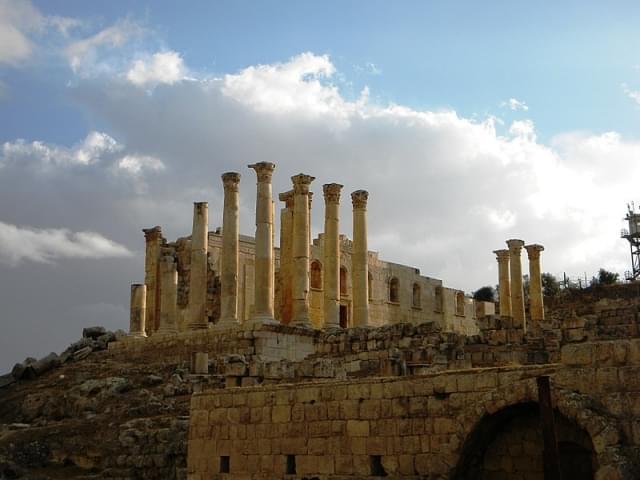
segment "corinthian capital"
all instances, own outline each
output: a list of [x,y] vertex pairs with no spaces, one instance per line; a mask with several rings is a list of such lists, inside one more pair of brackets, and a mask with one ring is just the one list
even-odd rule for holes
[[256,170],[257,178],[258,182],[270,183],[271,181],[273,172],[275,168],[275,164],[270,162],[257,162],[259,163],[248,165],[248,167]]
[[221,176],[225,190],[230,191],[237,192],[238,190],[240,180],[241,176],[240,173],[234,172],[226,172]]
[[324,198],[326,203],[339,203],[341,193],[342,185],[335,183],[331,183],[329,184],[324,184],[323,187]]
[[294,194],[303,194],[305,195],[309,193],[309,188],[312,181],[315,180],[315,177],[308,175],[300,173],[300,174],[290,177],[293,183]]
[[355,209],[366,209],[369,193],[365,190],[357,190],[353,192],[352,191],[351,195],[353,207]]

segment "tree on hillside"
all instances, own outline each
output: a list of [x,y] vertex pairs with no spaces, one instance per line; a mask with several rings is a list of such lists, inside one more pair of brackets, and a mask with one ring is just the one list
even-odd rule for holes
[[543,291],[543,295],[547,297],[555,297],[560,291],[560,284],[555,276],[550,273],[542,273],[541,278]]
[[476,290],[473,294],[473,298],[478,301],[495,302],[496,300],[496,293],[494,288],[490,286],[484,286]]
[[601,285],[611,285],[617,283],[619,278],[619,274],[605,270],[604,268],[600,268],[597,279],[597,283]]

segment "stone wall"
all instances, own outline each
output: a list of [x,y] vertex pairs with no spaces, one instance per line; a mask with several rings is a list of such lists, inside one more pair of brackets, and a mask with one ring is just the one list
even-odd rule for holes
[[[192,397],[188,461],[189,478],[196,480],[222,478],[301,478],[312,475],[320,479],[371,478],[385,474],[392,478],[478,478],[478,464],[472,457],[482,453],[481,472],[517,471],[519,462],[535,464],[542,445],[529,442],[529,427],[520,420],[510,424],[503,419],[490,428],[490,442],[478,434],[510,407],[537,402],[535,377],[550,375],[559,421],[574,427],[568,440],[584,432],[591,442],[595,468],[599,472],[616,471],[619,475],[605,478],[635,478],[632,465],[640,465],[640,340],[568,345],[562,349],[561,363],[542,366],[524,366],[461,370],[398,379],[376,378],[338,382],[267,386],[200,393]],[[521,446],[528,450],[507,455],[514,467],[504,464],[496,470],[496,442],[505,442],[498,433],[506,428],[522,436]],[[285,477],[288,472],[299,477]]]

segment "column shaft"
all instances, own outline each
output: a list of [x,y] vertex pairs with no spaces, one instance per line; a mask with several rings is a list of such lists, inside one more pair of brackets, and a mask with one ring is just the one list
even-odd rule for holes
[[221,260],[221,311],[218,326],[222,328],[233,327],[239,325],[238,318],[238,275],[239,253],[239,188],[240,174],[235,172],[229,172],[222,175],[222,179],[224,187],[224,199]]
[[509,259],[510,255],[509,250],[503,249],[494,251],[496,255],[498,263],[499,287],[499,307],[501,316],[512,316],[511,299],[511,290],[509,274]]
[[161,288],[161,300],[160,319],[158,333],[166,334],[177,333],[177,295],[178,275],[177,268],[174,257],[170,255],[165,255],[160,262]]
[[352,282],[353,304],[353,325],[359,327],[368,326],[369,320],[368,289],[368,252],[367,231],[366,210],[368,198],[368,192],[364,190],[357,190],[351,194],[353,206],[353,240],[352,263]]
[[189,293],[189,303],[190,329],[192,330],[208,328],[208,319],[206,313],[207,283],[208,262],[207,258],[208,244],[208,204],[205,202],[198,202],[194,204],[193,226],[191,242],[190,288]]
[[285,202],[285,208],[281,209],[280,255],[280,274],[281,308],[280,317],[282,323],[287,324],[291,322],[292,316],[292,284],[293,262],[292,246],[293,240],[293,212],[294,194],[292,190],[279,194],[279,200]]
[[146,320],[145,325],[146,333],[150,335],[158,329],[159,319],[160,305],[161,285],[159,269],[159,263],[161,251],[161,246],[163,242],[161,227],[157,226],[149,229],[143,229],[146,244],[145,255],[145,272],[146,298]]
[[340,261],[339,236],[339,207],[340,193],[343,186],[335,183],[323,185],[323,189],[325,201],[324,249],[323,274],[324,306],[324,327],[328,329],[340,327],[339,308],[339,283]]
[[530,280],[529,287],[529,293],[530,317],[533,322],[539,321],[543,321],[545,317],[544,310],[542,284],[541,276],[540,255],[544,249],[543,245],[534,244],[525,246],[527,251],[529,260],[529,276]]
[[293,311],[292,320],[297,326],[312,327],[309,316],[310,262],[310,245],[309,240],[310,236],[309,211],[309,187],[315,177],[303,174],[299,174],[292,177],[294,197],[293,232],[293,272],[292,289]]
[[145,329],[147,288],[145,284],[131,284],[130,309],[130,329],[129,333],[131,336],[142,337],[146,337]]
[[521,260],[521,250],[524,244],[523,240],[515,239],[511,239],[506,242],[509,248],[510,258],[511,301],[513,321],[514,327],[519,327],[526,331],[525,309]]
[[254,326],[264,323],[274,323],[273,307],[274,303],[274,291],[273,287],[274,275],[273,247],[272,188],[271,180],[275,164],[268,162],[261,162],[248,166],[257,172],[256,222],[255,247],[254,314],[249,323]]

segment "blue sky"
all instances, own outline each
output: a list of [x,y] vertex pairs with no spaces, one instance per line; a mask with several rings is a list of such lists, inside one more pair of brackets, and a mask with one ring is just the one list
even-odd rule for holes
[[[0,0],[0,243],[0,301],[4,311],[2,319],[15,332],[0,339],[0,369],[23,357],[63,349],[87,324],[103,323],[111,328],[127,328],[128,284],[143,280],[142,228],[161,224],[169,240],[190,233],[192,201],[209,201],[212,229],[220,223],[220,174],[231,169],[242,172],[241,233],[252,234],[254,191],[246,164],[267,160],[277,163],[274,191],[289,189],[289,177],[301,171],[317,176],[315,190],[333,180],[345,184],[345,192],[366,187],[370,192],[369,244],[383,259],[418,266],[423,273],[470,292],[497,279],[493,251],[513,237],[544,244],[543,269],[557,275],[592,276],[600,266],[623,273],[629,267],[628,248],[618,237],[626,202],[636,200],[640,150],[640,5],[636,2],[230,2],[18,1]],[[346,199],[342,208],[342,231],[350,235],[350,213]],[[320,200],[313,212],[313,233],[323,228]]]

